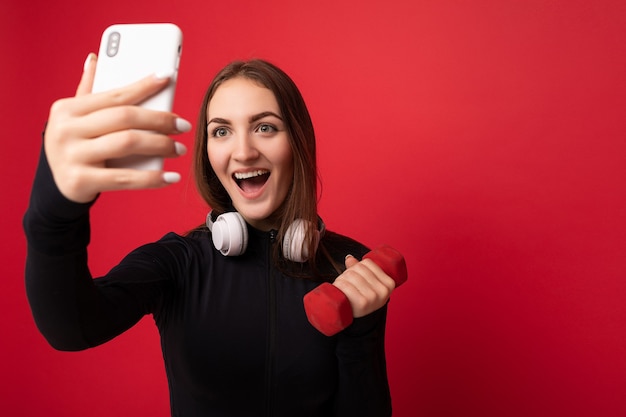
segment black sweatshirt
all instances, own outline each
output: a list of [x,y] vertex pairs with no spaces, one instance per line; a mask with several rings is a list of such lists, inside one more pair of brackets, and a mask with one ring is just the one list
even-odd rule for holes
[[[125,331],[147,314],[152,314],[159,331],[169,385],[172,416],[269,416],[273,417],[340,416],[391,416],[391,402],[386,372],[384,341],[386,307],[355,321],[349,328],[333,337],[325,337],[308,323],[302,301],[304,295],[319,284],[316,280],[291,277],[275,266],[272,257],[273,234],[249,227],[249,244],[246,253],[237,257],[225,257],[215,250],[208,230],[201,228],[185,236],[169,233],[157,242],[145,245],[132,252],[104,277],[92,279],[87,263],[87,247],[90,239],[89,210],[92,205],[70,202],[59,192],[42,151],[24,224],[28,245],[26,268],[26,288],[34,319],[40,331],[54,348],[61,350],[82,350],[102,344]],[[325,248],[341,265],[346,254],[362,256],[367,249],[353,240],[327,231],[322,241]],[[333,268],[320,255],[320,268],[328,273]]]

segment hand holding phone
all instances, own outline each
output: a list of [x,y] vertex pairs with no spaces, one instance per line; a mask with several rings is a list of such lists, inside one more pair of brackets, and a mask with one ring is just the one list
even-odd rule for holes
[[[178,173],[161,171],[162,159],[183,155],[186,149],[184,145],[172,139],[172,135],[187,132],[192,128],[190,123],[170,111],[173,95],[173,83],[176,79],[176,68],[178,60],[172,61],[166,67],[152,66],[148,69],[144,68],[143,75],[136,74],[137,79],[130,78],[126,72],[119,72],[123,79],[115,83],[104,80],[115,80],[116,71],[110,71],[111,67],[99,65],[104,69],[97,75],[100,79],[96,84],[97,94],[92,94],[99,58],[94,54],[90,54],[85,62],[84,69],[74,97],[59,98],[51,106],[44,136],[45,156],[59,191],[70,200],[81,203],[92,202],[99,193],[112,190],[158,188],[177,182],[181,178]],[[157,165],[142,164],[144,169],[136,169],[138,164],[127,165],[130,169],[111,169],[106,162],[133,154],[142,154],[143,161],[151,159],[145,155],[158,155]],[[159,77],[154,74],[169,73],[168,77]],[[155,109],[143,108],[157,102]],[[101,59],[112,58],[104,51]],[[178,43],[175,50],[179,57]],[[169,93],[161,94],[169,89]]]

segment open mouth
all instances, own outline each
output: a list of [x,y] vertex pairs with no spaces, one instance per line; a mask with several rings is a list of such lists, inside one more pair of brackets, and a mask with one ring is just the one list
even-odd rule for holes
[[257,170],[255,171],[234,173],[233,177],[240,189],[246,193],[251,193],[260,190],[264,186],[268,179],[271,171],[263,170]]

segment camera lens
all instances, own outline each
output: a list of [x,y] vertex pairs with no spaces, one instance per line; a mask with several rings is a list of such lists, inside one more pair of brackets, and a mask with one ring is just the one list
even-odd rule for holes
[[121,36],[119,32],[113,32],[109,35],[108,39],[107,48],[107,52],[106,52],[109,57],[113,57],[118,54]]

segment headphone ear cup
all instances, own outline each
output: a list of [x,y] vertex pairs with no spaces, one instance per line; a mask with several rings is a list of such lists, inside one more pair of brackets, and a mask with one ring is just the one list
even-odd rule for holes
[[216,249],[226,256],[237,256],[244,253],[248,244],[248,232],[247,227],[243,218],[238,212],[228,212],[220,215],[213,223],[210,212],[207,218],[207,225],[212,233],[212,240]]
[[[291,261],[301,263],[307,261],[310,255],[308,251],[308,245],[305,244],[307,230],[314,226],[311,223],[302,219],[296,219],[288,228],[283,239],[282,251],[285,258]],[[315,233],[315,246],[318,245],[320,238],[320,232],[316,228]]]

